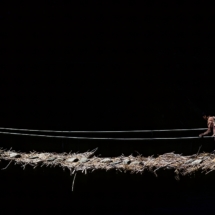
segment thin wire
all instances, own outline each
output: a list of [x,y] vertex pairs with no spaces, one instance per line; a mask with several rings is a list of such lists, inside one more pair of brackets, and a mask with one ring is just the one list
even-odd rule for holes
[[133,130],[111,131],[66,131],[48,130],[43,130],[27,129],[9,128],[0,127],[0,130],[20,131],[38,132],[55,133],[138,133],[153,132],[157,132],[174,131],[189,131],[202,130],[206,130],[206,128],[202,128],[184,129],[173,129],[155,130]]
[[[201,138],[197,136],[193,137],[179,137],[161,138],[118,138],[94,137],[83,137],[65,136],[60,136],[46,135],[36,134],[20,133],[4,132],[0,131],[0,134],[13,135],[27,136],[36,137],[42,137],[53,138],[70,139],[90,140],[138,140],[136,141],[145,140],[167,140],[184,139],[198,139]],[[212,138],[212,136],[206,136],[203,138]]]

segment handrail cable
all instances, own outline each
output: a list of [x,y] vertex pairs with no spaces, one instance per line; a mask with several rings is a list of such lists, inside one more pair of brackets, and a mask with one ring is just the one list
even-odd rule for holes
[[[197,136],[191,137],[179,137],[161,138],[119,138],[95,137],[83,137],[65,136],[60,136],[48,135],[36,134],[22,133],[4,132],[0,131],[0,134],[13,135],[27,136],[38,137],[58,138],[65,139],[72,139],[89,140],[140,140],[167,140],[184,139],[198,139],[201,138]],[[212,136],[206,136],[203,138],[212,138]]]
[[67,131],[49,130],[45,130],[27,129],[9,128],[0,127],[0,130],[20,131],[35,132],[58,133],[139,133],[154,132],[158,132],[175,131],[191,131],[204,130],[207,128],[201,128],[183,129],[170,129],[152,130],[130,130],[112,131]]

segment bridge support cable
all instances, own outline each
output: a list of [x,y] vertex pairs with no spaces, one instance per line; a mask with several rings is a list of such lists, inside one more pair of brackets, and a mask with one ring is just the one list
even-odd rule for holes
[[[71,136],[63,136],[49,135],[37,134],[23,133],[5,132],[0,131],[0,134],[10,135],[27,136],[36,137],[53,138],[69,139],[84,140],[106,140],[131,141],[136,141],[153,140],[169,140],[186,139],[198,139],[201,138],[197,136],[189,137],[176,137],[158,138],[123,138],[105,137],[89,137]],[[212,138],[212,136],[204,136],[204,138]]]
[[177,131],[199,131],[208,129],[206,128],[199,128],[181,129],[170,129],[152,130],[130,130],[112,131],[66,131],[50,130],[46,130],[28,129],[10,128],[8,128],[0,127],[0,130],[13,131],[20,131],[31,132],[48,133],[142,133],[159,132]]

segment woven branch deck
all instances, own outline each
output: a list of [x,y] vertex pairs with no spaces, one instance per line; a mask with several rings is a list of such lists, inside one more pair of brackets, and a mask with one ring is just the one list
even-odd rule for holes
[[173,169],[176,175],[176,179],[179,179],[179,175],[184,175],[191,174],[197,171],[201,171],[206,174],[207,174],[215,169],[215,155],[208,153],[195,154],[190,156],[184,156],[177,154],[172,153],[168,153],[161,155],[157,157],[144,157],[140,155],[135,157],[131,155],[129,156],[125,156],[105,158],[94,156],[95,150],[90,152],[82,153],[63,153],[59,154],[55,153],[40,153],[36,152],[26,153],[15,152],[10,150],[0,150],[0,161],[3,160],[9,161],[9,164],[3,169],[6,169],[12,161],[25,169],[26,165],[30,165],[35,168],[38,166],[51,166],[53,167],[58,166],[64,169],[69,169],[72,175],[76,172],[81,172],[86,174],[95,170],[114,170],[122,172],[138,173],[142,174],[144,171],[148,171],[153,172],[157,177],[157,170],[162,169]]

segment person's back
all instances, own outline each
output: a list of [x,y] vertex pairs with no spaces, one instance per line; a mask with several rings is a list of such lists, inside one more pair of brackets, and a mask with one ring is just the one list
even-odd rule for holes
[[209,116],[203,115],[203,117],[206,121],[207,119],[207,125],[208,129],[203,133],[199,135],[201,137],[208,134],[212,132],[214,137],[215,135],[215,117],[213,116]]
[[214,124],[214,117],[209,116],[207,121],[208,127],[209,127],[213,128]]

